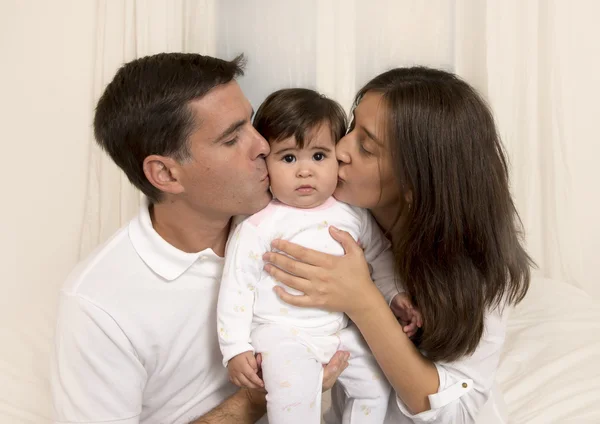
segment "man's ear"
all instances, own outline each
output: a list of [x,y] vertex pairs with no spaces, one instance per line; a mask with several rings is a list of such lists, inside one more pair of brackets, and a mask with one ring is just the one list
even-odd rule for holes
[[179,194],[183,192],[184,188],[180,180],[180,166],[178,162],[169,157],[155,155],[151,155],[146,157],[143,163],[143,170],[146,177],[152,185],[162,192],[173,194]]

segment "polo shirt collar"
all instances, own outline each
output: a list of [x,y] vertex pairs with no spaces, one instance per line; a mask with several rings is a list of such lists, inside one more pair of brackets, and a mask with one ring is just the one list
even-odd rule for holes
[[206,249],[200,252],[194,253],[188,253],[180,250],[170,244],[161,237],[154,229],[151,220],[149,212],[149,202],[145,198],[140,211],[137,217],[132,220],[129,225],[129,236],[135,250],[142,260],[157,274],[169,282],[175,280],[191,267],[194,262],[201,256],[218,256],[210,249]]

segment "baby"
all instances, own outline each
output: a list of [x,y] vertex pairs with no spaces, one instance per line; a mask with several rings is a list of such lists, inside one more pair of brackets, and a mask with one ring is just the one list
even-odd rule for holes
[[388,302],[399,293],[395,283],[393,264],[389,243],[368,211],[339,202],[332,197],[338,178],[338,164],[335,152],[336,144],[346,131],[346,116],[340,105],[309,89],[284,89],[271,94],[258,109],[253,126],[270,142],[271,151],[266,160],[274,199],[267,207],[239,224],[228,243],[218,305],[218,333],[224,364],[228,369],[231,381],[242,387],[254,387],[261,384],[255,354],[262,354],[262,376],[267,393],[267,408],[269,424],[319,424],[321,416],[321,399],[323,367],[338,349],[350,352],[349,364],[339,378],[348,396],[343,415],[343,423],[383,423],[389,399],[390,386],[359,332],[343,314],[312,308],[298,308],[282,302],[272,289],[278,284],[294,295],[300,293],[276,281],[263,270],[262,255],[271,249],[270,244],[273,239],[284,239],[306,247],[334,255],[344,255],[343,248],[329,234],[328,227],[332,225],[351,234],[361,246],[372,270],[372,278]]

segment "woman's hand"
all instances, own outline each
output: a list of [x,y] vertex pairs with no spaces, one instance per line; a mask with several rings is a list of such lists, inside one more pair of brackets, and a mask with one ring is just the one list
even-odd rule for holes
[[300,295],[293,295],[287,292],[281,287],[275,287],[275,291],[282,300],[292,305],[303,307],[315,307],[338,312],[343,312],[351,317],[355,314],[368,309],[373,301],[381,301],[386,304],[370,277],[369,269],[362,250],[349,233],[330,226],[329,230],[332,237],[341,244],[345,252],[344,256],[335,256],[302,247],[298,245],[282,240],[274,240],[271,246],[293,257],[269,251],[262,256],[266,263],[264,269],[278,281],[289,287],[305,293]]

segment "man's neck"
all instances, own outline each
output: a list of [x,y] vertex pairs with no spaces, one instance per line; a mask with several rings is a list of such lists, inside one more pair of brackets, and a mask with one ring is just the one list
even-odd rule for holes
[[218,219],[209,217],[192,209],[184,203],[168,201],[151,206],[149,211],[154,229],[167,242],[180,250],[190,253],[196,253],[209,248],[217,255],[223,257],[225,252],[225,247],[230,227],[231,217]]

